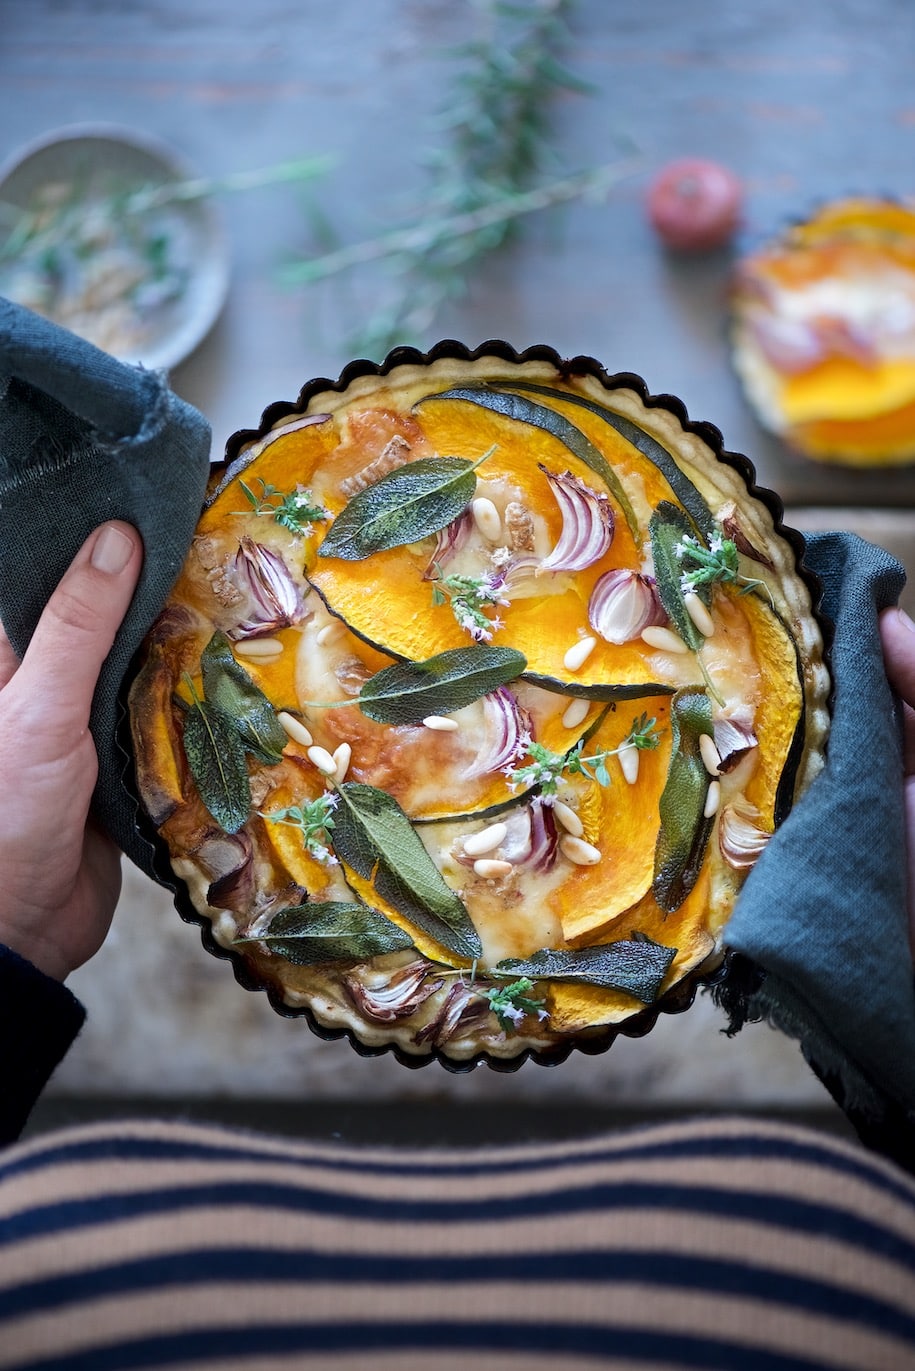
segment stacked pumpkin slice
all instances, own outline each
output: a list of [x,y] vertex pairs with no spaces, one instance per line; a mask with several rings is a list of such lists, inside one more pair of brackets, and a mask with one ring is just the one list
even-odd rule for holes
[[186,566],[150,639],[130,696],[138,792],[194,911],[283,1010],[303,1010],[320,1030],[347,1030],[356,1043],[457,1064],[561,1053],[640,1026],[697,975],[720,962],[728,917],[747,873],[823,761],[829,683],[807,581],[767,502],[751,493],[740,465],[712,449],[713,430],[689,429],[676,402],[649,404],[636,377],[609,378],[585,358],[572,370],[547,354],[472,356],[454,347],[455,355],[399,353],[399,364],[305,390],[296,409],[240,440],[236,457],[215,479]]

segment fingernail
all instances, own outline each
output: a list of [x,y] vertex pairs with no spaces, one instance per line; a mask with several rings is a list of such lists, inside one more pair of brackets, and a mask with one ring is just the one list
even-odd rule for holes
[[897,613],[900,623],[909,631],[915,633],[915,623],[905,610],[901,608],[897,608]]
[[131,557],[134,545],[131,539],[117,527],[108,526],[101,531],[96,540],[91,553],[91,565],[96,569],[106,574],[115,575],[123,571]]

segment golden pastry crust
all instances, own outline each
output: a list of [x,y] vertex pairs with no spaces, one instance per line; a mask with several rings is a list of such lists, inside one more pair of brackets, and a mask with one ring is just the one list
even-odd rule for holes
[[[404,354],[400,364],[306,396],[303,406],[246,440],[229,468],[215,476],[192,550],[148,647],[129,699],[139,792],[199,915],[278,1003],[365,1045],[462,1064],[484,1057],[509,1062],[599,1040],[655,1008],[721,957],[728,915],[759,850],[822,765],[829,681],[807,581],[767,502],[750,496],[744,474],[671,405],[647,404],[636,378],[605,379],[596,364],[492,353],[480,357]],[[219,789],[226,775],[245,795],[230,813]]]

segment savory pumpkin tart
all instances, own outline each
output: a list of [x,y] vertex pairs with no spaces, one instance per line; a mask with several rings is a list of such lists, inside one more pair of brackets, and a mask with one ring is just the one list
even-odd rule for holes
[[748,871],[820,766],[828,722],[828,678],[807,579],[769,502],[748,488],[749,463],[720,452],[712,429],[689,424],[678,402],[649,400],[638,377],[609,377],[589,358],[567,364],[543,347],[520,356],[493,344],[474,354],[448,343],[425,356],[400,348],[383,367],[355,366],[337,383],[312,383],[295,406],[273,406],[258,432],[235,435],[228,466],[215,475],[188,560],[149,641],[129,698],[139,795],[197,914],[283,1010],[306,1012],[320,1030],[347,1030],[357,1043],[455,1064],[561,1053],[643,1023],[692,978],[721,961],[728,917]]

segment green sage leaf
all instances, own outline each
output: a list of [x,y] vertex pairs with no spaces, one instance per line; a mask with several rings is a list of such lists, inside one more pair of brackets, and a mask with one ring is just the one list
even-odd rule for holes
[[353,497],[336,518],[319,549],[319,556],[361,560],[376,552],[407,544],[440,530],[460,515],[472,499],[476,488],[475,463],[455,456],[416,460],[393,470]]
[[417,408],[426,401],[441,400],[462,400],[477,405],[515,421],[539,428],[557,439],[601,478],[619,505],[636,545],[641,547],[642,537],[638,521],[629,498],[616,473],[599,450],[584,433],[558,412],[546,406],[535,403],[524,396],[484,384],[458,387],[424,397],[413,408]]
[[410,936],[379,911],[358,902],[329,901],[308,903],[282,910],[271,921],[265,933],[256,938],[237,938],[235,943],[264,943],[270,950],[296,965],[310,965],[347,960],[362,960],[409,948],[413,945]]
[[462,901],[442,877],[403,810],[393,797],[375,787],[346,781],[336,788],[340,801],[334,811],[333,847],[337,855],[364,879],[371,880],[379,895],[426,933],[458,956],[474,959],[482,954],[482,944]]
[[217,630],[201,653],[201,671],[206,702],[219,708],[234,723],[245,749],[267,764],[276,764],[282,760],[282,753],[288,739],[269,700],[235,658],[228,638]]
[[577,949],[543,949],[526,959],[510,958],[498,963],[495,970],[512,975],[566,982],[578,982],[616,989],[629,994],[644,1004],[652,1004],[658,995],[666,973],[678,950],[653,942],[632,939]]
[[517,650],[505,647],[469,646],[445,651],[423,661],[397,663],[382,670],[365,682],[359,693],[359,706],[366,715],[376,721],[394,725],[418,723],[431,714],[447,714],[470,704],[519,676],[527,665],[526,658]]
[[666,783],[659,802],[660,827],[655,854],[653,893],[660,907],[668,913],[677,909],[695,885],[714,820],[703,816],[710,778],[699,751],[699,738],[704,733],[713,734],[711,704],[703,688],[692,686],[678,691],[671,704],[672,755]]
[[237,832],[248,819],[251,805],[250,784],[243,743],[233,721],[212,703],[196,699],[184,715],[183,743],[190,771],[204,805],[215,820],[228,833]]
[[[675,550],[684,537],[696,537],[695,527],[678,507],[668,502],[661,502],[651,517],[649,526],[658,595],[664,609],[680,636],[692,650],[698,651],[706,641],[687,611],[681,586],[683,565]],[[702,599],[708,600],[707,593]]]

